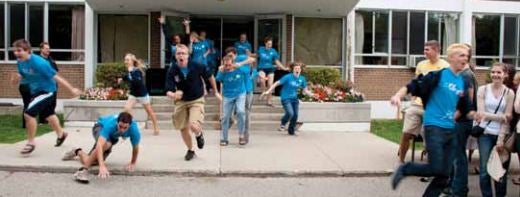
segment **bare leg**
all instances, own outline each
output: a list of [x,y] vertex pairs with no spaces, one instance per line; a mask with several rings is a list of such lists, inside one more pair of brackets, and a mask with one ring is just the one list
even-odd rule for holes
[[125,112],[131,113],[132,110],[136,103],[136,99],[134,98],[129,98],[126,103],[124,109]]
[[403,133],[402,137],[401,138],[400,144],[398,152],[399,160],[400,162],[404,163],[405,157],[406,159],[406,154],[409,148],[410,144],[410,140],[411,140],[416,136],[407,133]]
[[261,91],[264,92],[267,90],[266,87],[266,80],[264,79],[266,76],[266,75],[263,71],[259,71],[259,76],[260,76],[259,78]]
[[[92,152],[90,155],[83,151],[84,150],[79,150],[78,153],[79,160],[83,167],[88,168],[96,161],[97,161],[97,151],[98,147],[96,147]],[[110,142],[107,142],[104,147],[104,151],[108,150],[112,145]]]
[[31,115],[25,114],[24,115],[24,116],[26,124],[26,128],[28,143],[34,145],[35,145],[35,138],[37,126],[37,123],[36,118],[29,116]]
[[56,115],[52,115],[46,118],[46,119],[53,130],[56,132],[57,136],[61,138],[63,136],[64,132],[60,124],[58,117]]
[[184,142],[188,149],[189,150],[193,150],[192,138],[190,132],[189,126],[187,126],[179,131],[181,131],[181,134]]
[[150,118],[151,118],[154,130],[154,135],[158,135],[159,133],[159,129],[157,123],[157,119],[155,114],[151,106],[151,104],[147,103],[148,104],[143,104],[145,110]]
[[[274,74],[269,74],[268,77],[268,88],[271,88],[272,84],[273,86],[274,80]],[[272,105],[272,94],[269,94],[267,98],[267,103],[268,105]]]

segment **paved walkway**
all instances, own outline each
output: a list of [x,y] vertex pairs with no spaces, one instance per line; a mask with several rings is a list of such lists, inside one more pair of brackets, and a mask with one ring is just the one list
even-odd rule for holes
[[[289,136],[283,132],[273,131],[256,132],[252,134],[250,144],[244,147],[239,147],[236,131],[232,131],[230,138],[230,145],[226,147],[219,146],[218,131],[211,130],[205,131],[206,145],[203,150],[196,150],[197,156],[194,160],[188,162],[183,159],[186,149],[181,139],[178,131],[167,130],[163,131],[160,136],[153,136],[149,130],[145,130],[142,135],[141,151],[139,157],[135,174],[140,175],[171,174],[217,176],[388,176],[392,170],[395,162],[397,145],[380,138],[369,133],[349,132],[315,132],[305,131],[299,132],[297,136]],[[51,133],[38,137],[36,150],[29,157],[22,157],[18,152],[23,146],[25,142],[0,147],[0,170],[58,172],[74,172],[80,165],[78,161],[61,161],[62,154],[74,147],[91,148],[94,142],[89,129],[81,128],[66,128],[70,135],[62,147],[54,147],[55,139],[55,134]],[[131,158],[131,147],[129,139],[115,146],[107,161],[111,173],[124,174],[123,168]]]

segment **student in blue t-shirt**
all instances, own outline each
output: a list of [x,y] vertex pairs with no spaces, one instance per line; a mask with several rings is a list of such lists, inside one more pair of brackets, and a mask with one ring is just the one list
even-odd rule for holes
[[295,128],[297,121],[298,117],[299,107],[298,90],[303,89],[302,91],[306,94],[313,96],[313,95],[307,88],[307,83],[305,77],[301,75],[301,73],[305,66],[305,64],[298,62],[292,62],[289,66],[292,73],[287,74],[278,81],[273,84],[269,89],[262,94],[262,96],[269,95],[273,89],[277,87],[278,85],[282,85],[281,96],[281,100],[285,113],[281,120],[281,124],[279,130],[281,131],[285,130],[285,127],[288,121],[289,122],[289,126],[287,130],[289,135],[295,135]]
[[188,39],[187,39],[190,32],[189,20],[185,19],[183,20],[182,24],[184,25],[185,29],[185,34],[172,34],[170,30],[171,27],[170,27],[166,21],[166,18],[162,15],[158,20],[162,27],[164,37],[168,44],[171,54],[170,61],[170,65],[173,64],[176,60],[175,55],[177,47],[178,44],[187,43],[188,43]]
[[425,108],[423,122],[425,136],[424,137],[429,160],[427,164],[421,163],[414,163],[408,162],[399,166],[392,176],[391,183],[393,189],[396,189],[401,180],[407,176],[434,177],[430,184],[425,191],[423,196],[439,196],[441,192],[447,185],[458,141],[455,126],[456,121],[462,117],[470,118],[475,114],[469,93],[474,90],[460,73],[468,62],[469,48],[463,44],[451,44],[447,50],[448,60],[450,67],[439,71],[431,72],[424,76],[422,74],[417,78],[412,80],[407,86],[400,89],[391,99],[391,104],[399,106],[402,98],[408,93],[421,98]]
[[127,112],[121,112],[120,114],[116,114],[99,117],[97,122],[92,129],[92,133],[95,140],[95,143],[91,150],[87,153],[80,148],[74,148],[65,154],[62,160],[66,161],[69,160],[73,160],[77,157],[83,166],[74,174],[76,181],[83,183],[89,183],[88,174],[88,168],[95,165],[99,165],[99,172],[98,176],[103,179],[108,178],[110,174],[105,162],[106,159],[112,151],[112,147],[119,142],[120,138],[125,139],[130,138],[130,141],[133,148],[131,160],[127,165],[125,169],[128,171],[133,171],[135,167],[139,151],[139,144],[141,139],[141,135],[137,123],[132,120],[132,115]]
[[190,36],[189,51],[191,55],[191,61],[200,64],[207,66],[208,66],[207,56],[211,53],[211,51],[208,43],[203,41],[200,37],[198,33],[197,33],[193,31],[190,34]]
[[226,55],[233,57],[234,61],[235,61],[234,68],[242,70],[242,72],[246,73],[246,80],[244,80],[245,85],[246,89],[245,114],[245,129],[244,134],[246,145],[249,141],[249,137],[250,117],[252,106],[253,99],[254,81],[258,77],[258,73],[253,66],[254,61],[255,63],[255,58],[250,57],[246,54],[242,54],[238,55],[235,47],[229,47],[225,49]]
[[38,115],[46,119],[54,130],[56,131],[57,137],[55,146],[61,146],[64,141],[67,137],[67,133],[61,128],[59,120],[55,114],[55,106],[53,105],[54,97],[56,97],[56,82],[57,82],[69,89],[74,96],[78,96],[82,93],[80,90],[73,87],[64,79],[56,74],[56,70],[52,68],[49,62],[40,56],[32,54],[30,44],[27,40],[21,39],[13,42],[14,53],[17,59],[18,76],[23,82],[23,83],[28,85],[31,97],[31,101],[24,112],[24,116],[26,123],[27,139],[29,140],[20,153],[26,155],[32,153],[34,150],[36,145],[35,140],[37,125],[36,116]]
[[[266,90],[266,81],[267,83],[267,88],[271,88],[273,84],[274,78],[274,73],[276,68],[284,70],[289,70],[283,66],[279,59],[278,52],[273,47],[272,49],[273,41],[272,37],[266,37],[264,40],[264,47],[260,47],[257,53],[258,57],[257,66],[260,78],[260,84],[262,91]],[[272,95],[269,94],[267,97],[267,105],[273,107],[272,100]]]
[[241,33],[240,36],[239,41],[237,41],[234,43],[234,47],[236,50],[237,51],[237,55],[246,55],[250,56],[252,51],[252,49],[251,45],[248,41],[247,38],[247,34],[245,33]]
[[144,69],[144,63],[140,60],[137,59],[135,55],[131,53],[127,53],[124,58],[124,63],[127,68],[128,73],[125,74],[122,78],[118,78],[118,83],[124,80],[124,81],[128,82],[130,90],[129,96],[124,108],[126,112],[131,112],[136,103],[142,104],[146,112],[152,121],[154,131],[154,135],[158,135],[159,133],[156,116],[152,108],[150,101],[150,97],[147,89],[145,85],[144,77],[145,73]]
[[246,93],[245,80],[247,80],[247,73],[244,73],[243,70],[234,68],[234,57],[229,55],[228,55],[223,58],[223,66],[219,68],[217,75],[216,80],[222,83],[223,88],[221,89],[223,97],[223,116],[221,120],[221,130],[222,128],[220,143],[221,146],[225,146],[229,144],[228,138],[229,122],[234,108],[236,109],[236,113],[238,122],[237,127],[239,134],[239,145],[246,145],[246,140],[244,135],[245,127],[245,107]]

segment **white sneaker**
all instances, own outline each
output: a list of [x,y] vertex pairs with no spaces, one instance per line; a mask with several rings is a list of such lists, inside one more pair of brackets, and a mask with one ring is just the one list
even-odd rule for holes
[[285,127],[286,126],[282,125],[278,128],[278,131],[285,131]]
[[73,148],[73,149],[65,153],[62,159],[64,161],[74,160],[74,159],[77,155],[76,156],[75,152],[77,149],[78,148]]
[[81,168],[81,169],[77,171],[74,175],[75,180],[78,182],[86,184],[89,183],[88,175],[89,175],[88,169],[84,168]]

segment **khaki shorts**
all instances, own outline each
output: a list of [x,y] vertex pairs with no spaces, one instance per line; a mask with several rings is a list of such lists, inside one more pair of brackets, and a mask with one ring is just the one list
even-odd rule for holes
[[423,113],[424,115],[424,110],[422,106],[411,104],[405,111],[403,126],[403,133],[413,134],[411,135],[417,136],[422,133],[421,132],[423,127],[422,123]]
[[204,120],[204,105],[205,101],[203,96],[201,98],[191,101],[179,101],[175,102],[175,110],[172,117],[173,123],[175,128],[178,129],[182,129],[186,127],[188,122],[189,123],[199,123],[201,126]]

